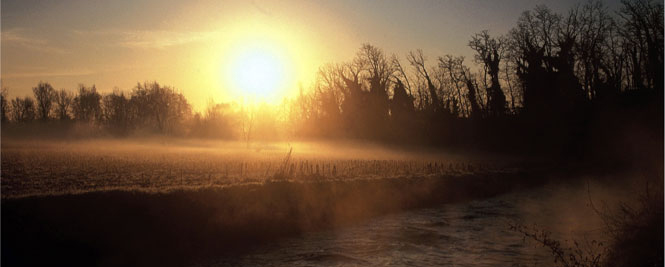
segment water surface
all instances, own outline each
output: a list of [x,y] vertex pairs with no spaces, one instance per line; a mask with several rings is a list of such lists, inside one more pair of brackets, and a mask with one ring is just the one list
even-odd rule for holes
[[[240,257],[225,257],[200,264],[200,266],[434,266],[554,266],[550,252],[533,241],[526,240],[518,233],[510,230],[509,224],[516,222],[531,224],[536,223],[543,229],[550,230],[562,238],[586,239],[597,238],[600,232],[595,219],[581,220],[586,223],[571,225],[571,220],[589,211],[584,199],[577,191],[572,193],[557,186],[551,185],[525,192],[516,192],[488,199],[440,206],[381,216],[353,226],[305,234],[301,236],[263,244]],[[563,206],[558,199],[568,199]],[[567,197],[576,193],[577,197]]]

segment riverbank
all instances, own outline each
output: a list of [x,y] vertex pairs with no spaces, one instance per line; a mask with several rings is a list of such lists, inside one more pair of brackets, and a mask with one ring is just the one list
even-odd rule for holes
[[366,179],[308,182],[280,181],[215,188],[201,188],[194,190],[177,190],[165,193],[118,191],[104,191],[79,194],[28,197],[2,200],[2,261],[5,266],[52,265],[85,266],[152,265],[180,266],[191,260],[222,251],[234,253],[256,244],[313,231],[345,226],[380,215],[422,207],[489,197],[522,187],[532,186],[544,181],[535,172],[502,172],[454,176],[439,176],[404,178]]

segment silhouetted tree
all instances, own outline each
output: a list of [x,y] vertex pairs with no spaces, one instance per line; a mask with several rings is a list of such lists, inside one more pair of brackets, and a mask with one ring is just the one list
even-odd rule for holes
[[314,86],[315,91],[314,92],[317,102],[318,110],[313,112],[319,115],[323,121],[324,126],[329,125],[339,126],[341,115],[340,107],[342,99],[342,93],[340,89],[342,84],[337,68],[337,66],[331,65],[327,65],[319,69],[316,83]]
[[131,109],[129,101],[125,96],[124,93],[114,89],[113,93],[106,95],[102,98],[102,115],[103,119],[112,132],[119,134],[125,134],[131,129]]
[[12,107],[12,117],[13,121],[21,123],[30,122],[34,120],[36,116],[36,110],[35,105],[33,99],[28,97],[22,98],[17,97],[11,101]]
[[482,115],[482,110],[479,104],[478,103],[477,90],[477,86],[473,79],[468,75],[464,72],[464,82],[466,86],[468,92],[467,96],[469,102],[471,106],[471,117],[478,116],[475,114]]
[[[467,82],[470,78],[470,71],[463,63],[465,57],[455,57],[451,55],[447,55],[438,58],[438,65],[439,67],[447,78],[452,87],[456,90],[458,100],[462,105],[466,116],[473,117],[480,116],[482,111],[478,104],[478,100],[474,86],[470,90],[466,89],[468,93],[464,94],[462,89],[467,86]],[[465,95],[467,99],[465,100]]]
[[29,122],[35,120],[37,117],[37,109],[35,103],[33,99],[29,97],[25,97],[23,100],[24,103],[23,106],[24,122]]
[[9,104],[7,98],[8,91],[6,88],[2,88],[0,92],[0,114],[1,122],[4,123],[8,122],[9,106]]
[[343,98],[341,105],[341,109],[345,128],[353,134],[358,134],[365,133],[370,127],[365,122],[364,116],[365,114],[367,93],[363,89],[362,79],[363,72],[366,68],[366,63],[357,56],[350,62],[336,67],[338,74],[342,81],[341,90],[342,90]]
[[101,111],[101,107],[100,103],[101,99],[101,95],[97,91],[95,85],[91,87],[87,87],[83,84],[79,84],[78,96],[77,94],[73,100],[73,111],[75,119],[86,122],[98,122],[102,114]]
[[505,49],[505,42],[502,37],[496,38],[491,37],[486,30],[474,35],[469,43],[469,47],[476,51],[475,61],[484,65],[483,66],[485,71],[490,77],[492,83],[486,88],[487,94],[487,99],[488,115],[493,116],[501,116],[505,114],[506,102],[505,96],[501,88],[499,81],[500,62],[503,56]]
[[414,115],[413,97],[407,93],[404,85],[400,79],[396,79],[395,85],[393,88],[393,95],[390,108],[391,110],[391,116],[394,122],[403,125],[408,121],[413,119]]
[[[413,93],[411,89],[411,84],[409,80],[409,75],[407,75],[400,61],[396,55],[393,55],[391,61],[395,72],[394,76],[396,80],[404,81],[406,83],[402,83],[402,84],[406,90],[406,94],[413,99]],[[413,102],[411,105],[413,106]]]
[[48,120],[50,115],[52,104],[54,100],[55,96],[55,92],[52,86],[48,83],[40,82],[37,87],[32,88],[37,104],[37,110],[39,119],[44,120],[42,121]]
[[421,96],[421,103],[424,103],[424,107],[434,113],[440,112],[442,107],[441,100],[437,93],[437,89],[434,85],[425,65],[425,59],[422,50],[418,49],[419,50],[409,52],[408,57],[408,61],[416,71],[417,75],[423,79],[425,83],[427,90],[428,96],[426,97]]
[[558,109],[566,112],[570,111],[574,112],[578,112],[578,108],[584,104],[590,98],[595,94],[595,89],[591,90],[592,94],[586,95],[579,79],[575,74],[575,48],[579,33],[578,32],[579,25],[574,9],[569,12],[567,17],[563,17],[559,16],[559,23],[555,26],[556,32],[554,36],[554,48],[556,52],[554,55],[545,59],[552,68],[549,72],[550,80],[554,88],[554,99],[556,104],[561,108]]
[[518,88],[520,87],[518,78],[516,74],[516,68],[514,62],[511,58],[507,60],[504,60],[504,64],[502,77],[508,87],[508,91],[510,99],[510,108],[514,114],[518,113],[518,107],[522,107],[521,103],[518,103],[522,97],[520,93]]
[[288,124],[291,135],[301,137],[314,135],[313,120],[313,107],[311,94],[305,93],[304,89],[300,85],[298,96],[288,104],[287,117]]
[[232,105],[229,103],[222,103],[216,104],[211,101],[208,105],[203,117],[200,122],[199,129],[200,130],[199,134],[208,137],[215,137],[227,139],[234,136],[233,128],[234,122],[234,116],[232,113]]
[[56,92],[54,100],[56,105],[55,108],[56,115],[59,120],[67,120],[71,119],[69,113],[73,103],[74,97],[72,93],[65,90],[66,89],[62,89]]
[[314,86],[314,98],[315,102],[313,106],[309,108],[310,112],[316,117],[318,127],[322,128],[321,131],[323,135],[331,134],[342,126],[342,116],[340,108],[342,99],[342,91],[341,93],[342,82],[339,75],[338,66],[330,65],[326,65],[319,69],[316,83]]
[[132,116],[138,125],[142,127],[155,130],[161,133],[173,133],[186,118],[191,115],[191,108],[184,96],[180,93],[176,92],[173,88],[161,86],[156,82],[151,83],[137,84],[132,93],[130,100],[133,112]]
[[629,52],[631,58],[631,62],[629,71],[632,76],[632,87],[638,89],[646,87],[652,88],[663,89],[664,62],[663,61],[663,3],[650,0],[621,0],[622,7],[619,13],[622,25],[622,35],[632,48]]
[[605,12],[600,1],[593,2],[589,1],[581,8],[575,8],[570,11],[563,32],[565,36],[564,50],[575,50],[570,56],[577,54],[577,67],[584,91],[587,98],[594,98],[596,93],[595,90],[600,82],[600,73],[599,73],[602,56],[603,41],[611,25],[609,18]]
[[367,132],[374,133],[380,133],[386,130],[386,124],[388,120],[389,112],[389,105],[388,88],[389,82],[395,71],[392,64],[386,57],[382,50],[369,44],[363,44],[357,56],[359,60],[363,62],[366,67],[366,78],[369,82],[369,92],[366,96],[366,100],[363,106],[365,110],[364,118],[364,123],[372,128]]
[[249,148],[252,139],[252,135],[254,131],[256,114],[255,110],[251,107],[248,106],[243,103],[240,112],[240,121],[242,140],[246,143],[246,147]]
[[456,95],[454,88],[454,83],[447,77],[446,70],[437,65],[438,66],[432,66],[431,69],[430,76],[433,84],[436,91],[437,96],[441,99],[442,111],[441,113],[448,113],[454,117],[462,116],[460,107],[461,103],[458,101],[460,98],[459,94]]
[[621,37],[621,29],[615,19],[611,19],[611,25],[607,31],[606,38],[603,43],[603,52],[601,62],[601,67],[606,77],[604,83],[598,87],[598,98],[607,95],[617,95],[622,91],[627,88],[629,84],[627,72],[628,66],[629,50],[628,43],[625,39]]
[[537,117],[542,114],[556,115],[564,111],[571,111],[583,101],[584,97],[582,89],[574,75],[572,61],[572,49],[574,42],[570,41],[571,35],[562,33],[562,19],[560,15],[554,13],[546,7],[538,6],[533,11],[525,11],[519,19],[517,26],[510,31],[511,57],[516,65],[518,77],[523,88],[523,103],[525,112]]
[[518,76],[522,80],[523,90],[523,104],[526,112],[531,112],[539,109],[542,102],[548,101],[541,83],[546,83],[546,69],[544,66],[545,53],[551,51],[553,28],[553,24],[558,23],[558,17],[551,13],[549,9],[540,6],[535,9],[536,15],[529,11],[524,11],[518,20],[517,26],[510,31],[512,57],[516,64]]

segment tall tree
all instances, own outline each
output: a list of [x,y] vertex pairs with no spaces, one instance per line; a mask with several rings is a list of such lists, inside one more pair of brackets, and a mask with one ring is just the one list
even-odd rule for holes
[[413,100],[412,96],[408,94],[403,83],[402,83],[400,79],[396,79],[395,84],[393,88],[394,93],[391,102],[391,118],[396,122],[403,125],[407,121],[413,119],[414,108],[413,104]]
[[55,107],[56,115],[59,120],[69,120],[70,118],[69,112],[74,98],[72,93],[65,90],[66,89],[62,89],[55,93],[55,102],[56,106]]
[[101,107],[100,103],[101,99],[101,95],[97,91],[95,86],[90,87],[80,84],[79,89],[78,95],[73,99],[73,109],[74,117],[78,120],[88,122],[92,122],[99,121],[101,116]]
[[183,95],[173,88],[160,85],[156,82],[151,83],[137,84],[132,93],[130,100],[134,112],[133,116],[138,124],[142,127],[164,133],[174,133],[182,122],[191,115],[191,107]]
[[650,0],[621,0],[622,7],[619,13],[622,24],[622,32],[625,39],[633,49],[630,51],[631,61],[632,87],[637,89],[646,87],[655,88],[662,91],[663,87],[664,73],[663,51],[664,47],[663,38],[663,3]]
[[9,108],[9,104],[7,99],[8,91],[6,88],[2,88],[2,89],[0,93],[0,114],[1,122],[5,124],[8,120]]
[[477,86],[475,83],[475,79],[471,73],[469,68],[464,64],[464,57],[462,56],[457,57],[450,55],[439,57],[439,67],[447,76],[451,84],[457,92],[458,101],[463,104],[464,111],[468,117],[482,117],[483,109],[479,103],[481,98],[477,92]]
[[54,100],[55,96],[55,92],[52,86],[48,83],[44,82],[40,82],[37,87],[32,88],[37,104],[37,110],[39,119],[44,121],[49,119],[49,117],[51,110],[52,104]]
[[415,69],[416,73],[420,78],[424,80],[426,88],[427,88],[428,96],[427,100],[421,98],[421,103],[425,101],[425,107],[435,113],[439,112],[442,107],[441,99],[438,94],[437,89],[432,82],[432,79],[427,69],[425,62],[425,58],[423,54],[422,50],[419,49],[415,51],[410,51],[407,58],[412,67]]
[[395,72],[391,63],[387,58],[381,49],[369,44],[363,44],[357,56],[358,60],[365,63],[362,65],[366,66],[365,76],[369,83],[369,92],[366,96],[365,108],[365,124],[369,125],[373,128],[373,132],[384,130],[385,124],[387,122],[389,114],[389,106],[388,87],[390,79]]
[[22,98],[17,97],[11,101],[12,109],[12,117],[13,121],[21,123],[30,122],[34,120],[36,116],[36,111],[35,104],[33,99],[28,97]]
[[474,35],[468,45],[476,52],[475,59],[477,63],[483,64],[484,70],[490,77],[492,83],[486,88],[487,94],[487,100],[488,114],[491,116],[501,116],[505,114],[506,103],[506,99],[501,87],[499,80],[500,63],[505,51],[505,41],[503,37],[495,38],[490,36],[488,31],[486,30]]
[[510,31],[510,57],[514,62],[522,89],[524,111],[536,117],[546,114],[550,116],[559,116],[564,113],[573,112],[585,99],[583,90],[574,74],[572,61],[574,58],[571,50],[574,44],[573,31],[567,31],[569,23],[560,16],[544,6],[538,6],[532,11],[525,11],[518,20],[517,26]]
[[129,100],[125,97],[124,93],[118,90],[114,90],[111,94],[105,95],[102,99],[102,115],[105,122],[112,132],[119,134],[125,134],[129,131],[131,126],[130,107]]

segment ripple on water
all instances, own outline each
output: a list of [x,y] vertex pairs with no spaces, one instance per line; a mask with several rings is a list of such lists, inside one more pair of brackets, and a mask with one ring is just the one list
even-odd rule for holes
[[423,209],[382,216],[354,226],[333,230],[317,232],[266,244],[243,256],[230,259],[221,259],[202,266],[403,266],[428,266],[439,265],[472,266],[552,266],[548,251],[532,246],[524,244],[522,237],[508,229],[508,222],[521,216],[520,211],[512,204],[516,197],[512,195],[485,200],[466,203],[444,205],[434,208]]

